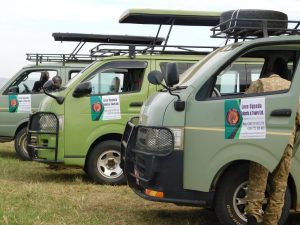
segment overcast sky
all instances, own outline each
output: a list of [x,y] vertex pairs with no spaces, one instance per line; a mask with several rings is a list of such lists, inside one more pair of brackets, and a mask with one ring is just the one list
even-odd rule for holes
[[[0,77],[12,77],[20,68],[28,63],[25,59],[25,53],[71,53],[76,44],[55,42],[52,36],[52,32],[67,32],[80,33],[103,34],[117,34],[138,35],[155,36],[158,26],[148,25],[118,24],[118,20],[120,16],[126,9],[131,8],[172,9],[188,10],[211,11],[224,11],[234,9],[266,9],[279,10],[288,14],[289,19],[300,20],[300,1],[298,0],[232,0],[208,0],[204,1],[198,0],[9,0],[2,3],[0,11],[0,27],[1,31],[0,40],[0,48],[1,52],[0,56],[1,68]],[[219,45],[223,43],[220,39],[210,40],[208,31],[205,31],[201,28],[194,27],[192,28],[178,28],[173,31],[171,35],[170,44],[203,45]],[[80,53],[87,53],[87,47],[86,49]]]

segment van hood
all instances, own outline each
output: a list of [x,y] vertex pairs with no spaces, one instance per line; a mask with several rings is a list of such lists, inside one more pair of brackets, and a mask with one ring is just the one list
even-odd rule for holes
[[157,92],[152,95],[144,104],[141,110],[140,117],[140,123],[141,125],[150,126],[162,126],[163,124],[163,120],[165,112],[169,104],[174,101],[174,96],[172,96],[167,92]]

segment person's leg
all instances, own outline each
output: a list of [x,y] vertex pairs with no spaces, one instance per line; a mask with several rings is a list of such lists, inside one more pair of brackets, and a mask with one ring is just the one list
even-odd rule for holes
[[275,171],[274,170],[274,175],[272,181],[272,192],[270,196],[268,204],[266,209],[265,212],[263,220],[264,220],[264,225],[271,225],[278,224],[278,222],[280,218],[284,204],[284,200],[287,184],[287,182],[291,166],[292,156],[293,150],[291,146],[289,145],[288,144],[280,161]]
[[247,217],[251,215],[255,217],[258,223],[262,221],[262,205],[265,197],[265,193],[269,171],[266,168],[259,164],[254,162],[250,162],[249,173],[249,183],[247,195],[247,205],[246,209]]

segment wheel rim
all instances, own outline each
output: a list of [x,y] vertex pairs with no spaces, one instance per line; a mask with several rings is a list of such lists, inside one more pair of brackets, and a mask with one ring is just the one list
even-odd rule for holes
[[246,212],[245,211],[246,201],[248,186],[248,182],[246,181],[239,185],[236,189],[233,196],[233,206],[236,213],[240,219],[246,222],[247,221],[245,216]]
[[[241,183],[236,189],[233,196],[233,206],[234,210],[239,218],[244,221],[247,222],[246,217],[246,210],[245,212],[247,194],[248,188],[248,181],[244,181],[246,182]],[[263,202],[263,205],[264,207],[267,203],[267,198],[265,198]]]
[[112,179],[120,177],[123,173],[123,172],[120,166],[121,156],[119,152],[115,150],[108,150],[103,153],[100,156],[97,161],[97,168],[100,174],[104,177],[110,179]]

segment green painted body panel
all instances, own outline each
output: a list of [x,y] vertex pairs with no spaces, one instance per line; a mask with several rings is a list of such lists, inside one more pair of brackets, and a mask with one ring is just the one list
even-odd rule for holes
[[[204,56],[196,56],[160,55],[139,55],[132,59],[128,59],[128,57],[116,57],[118,56],[104,58],[95,63],[78,76],[74,81],[67,85],[65,90],[55,94],[66,98],[62,105],[57,104],[55,100],[46,96],[40,105],[39,112],[50,112],[54,113],[59,117],[63,117],[63,125],[60,124],[60,128],[58,136],[58,154],[57,161],[63,161],[63,165],[84,167],[86,158],[91,147],[96,143],[104,136],[109,140],[111,134],[117,134],[120,138],[124,131],[125,126],[127,122],[131,117],[139,115],[141,107],[135,107],[129,105],[134,102],[143,102],[151,95],[162,87],[149,84],[147,77],[148,73],[153,70],[160,70],[160,62],[178,62],[195,63]],[[120,103],[121,119],[92,121],[91,116],[90,96],[76,98],[72,96],[75,88],[91,74],[108,63],[130,61],[137,61],[146,62],[148,66],[144,71],[143,79],[141,88],[139,92],[119,93]],[[52,150],[46,150],[38,155],[41,159],[54,160],[54,155]],[[48,135],[53,144],[52,135]],[[47,137],[47,135],[41,135],[41,138]]]
[[[183,183],[184,189],[205,192],[209,192],[216,183],[219,174],[229,165],[234,161],[243,160],[248,160],[257,162],[269,169],[270,171],[274,170],[282,155],[294,125],[294,119],[296,114],[300,90],[298,86],[300,82],[300,67],[295,69],[293,81],[289,91],[284,93],[273,93],[260,96],[265,98],[266,120],[266,139],[224,139],[225,122],[224,107],[224,99],[216,99],[197,100],[197,93],[205,84],[210,77],[218,73],[224,64],[231,62],[241,53],[252,47],[274,44],[290,44],[300,45],[300,37],[297,35],[286,37],[262,38],[257,40],[229,45],[212,53],[195,65],[186,78],[180,85],[189,87],[175,93],[180,95],[181,99],[186,101],[185,112],[176,112],[173,103],[178,99],[166,93],[156,93],[155,98],[151,98],[145,103],[145,107],[141,113],[141,117],[140,124],[147,126],[155,126],[178,127],[184,129],[184,137],[183,148],[184,154]],[[300,152],[298,148],[293,160],[291,174],[296,186],[296,197],[300,192]],[[292,113],[290,117],[278,117],[270,116],[271,112],[279,108],[282,109],[291,109]],[[300,199],[297,197],[296,210],[300,210]],[[150,108],[154,111],[158,109],[164,113],[155,113],[148,108]],[[229,99],[239,99],[244,97],[237,98],[232,97]]]
[[[15,80],[23,74],[28,71],[32,71],[51,70],[57,71],[57,74],[62,77],[63,84],[65,84],[69,79],[68,75],[70,71],[75,70],[80,70],[84,68],[87,64],[77,63],[62,65],[62,63],[44,63],[37,65],[29,65],[24,67],[13,76],[0,90],[0,137],[7,137],[13,139],[15,135],[17,130],[22,126],[26,125],[28,121],[30,113],[19,113],[21,112],[13,113],[9,112],[9,100],[8,94],[5,94],[5,92],[11,85]],[[31,104],[32,112],[37,112],[40,103],[45,96],[44,94],[40,93],[31,94]]]

